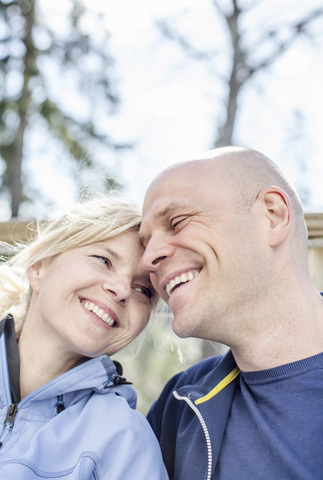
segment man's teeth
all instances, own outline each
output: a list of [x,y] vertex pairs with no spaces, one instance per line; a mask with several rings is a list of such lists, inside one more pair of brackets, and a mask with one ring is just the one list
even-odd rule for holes
[[112,326],[115,324],[115,320],[112,318],[105,312],[96,305],[91,302],[86,301],[86,302],[83,303],[83,306],[88,310],[95,313],[98,317],[102,319],[107,325]]
[[177,276],[168,283],[166,287],[166,291],[169,296],[172,292],[175,286],[179,285],[179,284],[188,282],[192,280],[198,276],[199,272],[195,270],[196,271],[191,271],[186,273],[180,274],[182,275]]

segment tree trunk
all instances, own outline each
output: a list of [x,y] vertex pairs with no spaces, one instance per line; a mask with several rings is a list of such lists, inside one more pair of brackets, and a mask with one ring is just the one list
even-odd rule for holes
[[13,146],[13,157],[9,165],[9,187],[11,195],[11,217],[17,217],[19,209],[21,203],[23,198],[22,185],[22,169],[23,147],[23,140],[24,134],[26,127],[26,114],[24,111],[20,111],[19,118],[20,116],[20,121],[18,130]]
[[245,63],[245,53],[241,48],[240,41],[239,22],[239,18],[241,15],[241,11],[238,6],[236,0],[233,0],[233,14],[225,17],[229,30],[232,42],[233,58],[229,82],[228,95],[226,101],[226,115],[224,120],[218,131],[218,138],[214,146],[218,147],[232,145],[233,133],[236,119],[237,107],[237,101],[241,88],[249,77],[250,73]]
[[19,99],[17,103],[18,107],[19,125],[16,137],[12,146],[13,156],[8,165],[8,171],[9,189],[11,196],[11,215],[15,218],[18,214],[20,205],[23,199],[22,170],[23,151],[24,137],[27,124],[27,118],[28,108],[30,101],[29,82],[35,71],[35,54],[32,39],[32,31],[35,20],[35,0],[29,0],[30,9],[25,16],[25,35],[24,42],[26,49],[26,53],[24,58],[23,83],[22,91]]

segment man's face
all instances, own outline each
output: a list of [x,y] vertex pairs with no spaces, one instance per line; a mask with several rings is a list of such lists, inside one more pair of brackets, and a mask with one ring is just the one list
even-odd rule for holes
[[228,344],[228,332],[237,326],[239,314],[250,294],[255,295],[258,287],[256,278],[262,262],[262,242],[255,214],[250,210],[241,212],[237,207],[237,202],[232,200],[235,193],[227,180],[227,172],[223,161],[211,167],[208,161],[197,161],[180,165],[164,173],[155,180],[148,190],[143,207],[143,219],[140,235],[146,249],[141,262],[142,267],[150,272],[151,281],[157,291],[168,304],[174,315],[173,329],[181,337],[192,336],[214,340]]

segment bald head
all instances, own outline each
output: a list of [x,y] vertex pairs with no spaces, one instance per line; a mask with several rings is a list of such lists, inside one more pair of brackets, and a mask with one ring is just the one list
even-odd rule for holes
[[196,179],[204,183],[208,183],[217,178],[222,177],[225,182],[225,187],[232,190],[232,195],[239,198],[238,205],[241,205],[242,199],[246,200],[244,206],[251,205],[254,201],[262,188],[271,185],[282,188],[288,195],[292,204],[294,212],[303,216],[303,211],[301,202],[296,191],[275,163],[264,155],[254,150],[241,147],[229,146],[231,147],[223,147],[208,151],[202,154],[198,158],[179,163],[172,165],[159,174],[152,183],[150,188],[161,182],[168,177],[172,177],[177,174],[182,176],[183,180],[191,175]]
[[307,262],[307,235],[302,205],[298,195],[294,188],[286,178],[276,164],[266,156],[254,150],[242,147],[229,146],[215,149],[203,153],[197,158],[172,165],[159,174],[152,183],[147,192],[144,204],[144,213],[150,203],[151,193],[155,195],[157,190],[171,184],[170,192],[176,193],[176,186],[186,187],[188,197],[207,193],[212,204],[212,199],[219,195],[228,195],[229,201],[234,203],[236,209],[241,211],[252,207],[262,189],[269,186],[280,187],[286,194],[290,202],[293,222],[293,231],[299,251],[304,253],[303,257]]

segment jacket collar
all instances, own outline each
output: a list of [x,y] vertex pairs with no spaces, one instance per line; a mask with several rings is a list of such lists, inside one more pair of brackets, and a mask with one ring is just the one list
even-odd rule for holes
[[12,400],[14,403],[18,403],[20,400],[20,364],[18,348],[17,343],[17,338],[16,338],[14,321],[13,317],[9,313],[0,323],[0,336],[4,333],[6,347],[7,359],[8,371],[10,380],[10,384]]
[[212,459],[212,479],[218,459],[222,443],[226,425],[230,410],[234,393],[239,376],[239,371],[231,351],[228,351],[223,357],[216,367],[203,377],[198,385],[187,385],[177,390],[179,395],[188,397],[199,411],[203,418],[207,427],[211,441]]

